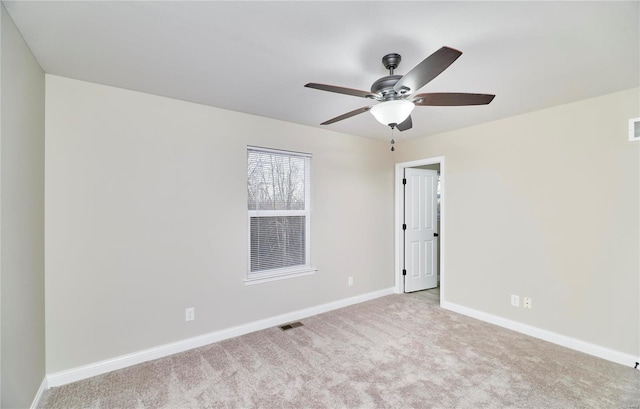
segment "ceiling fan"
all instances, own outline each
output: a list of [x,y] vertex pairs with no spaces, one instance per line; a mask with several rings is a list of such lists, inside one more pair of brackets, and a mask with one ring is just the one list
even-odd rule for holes
[[320,125],[328,125],[368,111],[382,124],[404,131],[412,128],[411,113],[415,106],[450,106],[483,105],[489,104],[496,96],[491,94],[461,93],[430,93],[416,94],[417,91],[436,77],[452,64],[463,53],[455,49],[444,46],[426,58],[405,75],[395,75],[394,71],[398,66],[401,60],[401,55],[394,53],[385,55],[382,59],[382,63],[389,71],[389,75],[376,80],[371,87],[371,92],[330,85],[314,83],[307,83],[305,87],[371,99],[380,103],[353,110],[324,122]]

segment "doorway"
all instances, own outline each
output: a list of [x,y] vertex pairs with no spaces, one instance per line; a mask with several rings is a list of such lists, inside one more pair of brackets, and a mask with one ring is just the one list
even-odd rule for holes
[[405,170],[414,168],[421,169],[434,169],[439,170],[439,194],[437,240],[437,268],[439,284],[434,290],[426,290],[439,293],[440,304],[444,302],[446,295],[446,280],[444,272],[444,261],[441,256],[444,252],[446,238],[444,222],[445,208],[445,157],[434,157],[425,159],[401,163],[396,164],[395,169],[395,241],[395,287],[396,293],[405,293],[405,277],[402,272],[405,270],[405,232],[402,227],[405,222],[405,191],[403,181],[405,178]]

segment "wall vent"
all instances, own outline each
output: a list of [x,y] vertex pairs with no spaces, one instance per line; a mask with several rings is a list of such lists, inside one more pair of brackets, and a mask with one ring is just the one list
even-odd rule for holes
[[629,141],[640,141],[640,118],[631,118],[633,119],[629,119]]
[[284,331],[299,327],[304,325],[300,322],[294,322],[292,323],[286,324],[279,327],[282,331]]

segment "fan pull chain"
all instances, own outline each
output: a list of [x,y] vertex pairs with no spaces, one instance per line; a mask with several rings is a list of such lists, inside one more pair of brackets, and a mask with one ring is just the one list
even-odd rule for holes
[[393,137],[395,127],[391,127],[391,150],[392,152],[395,151],[395,146],[394,148],[395,141]]

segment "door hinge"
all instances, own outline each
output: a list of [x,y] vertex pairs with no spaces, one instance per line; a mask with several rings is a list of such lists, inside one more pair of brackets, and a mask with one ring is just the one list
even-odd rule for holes
[[404,177],[402,182],[404,186],[405,184],[406,186],[407,181],[406,177],[405,179]]
[[402,274],[404,276],[406,276],[406,269],[403,269]]
[[402,229],[405,230],[406,230],[407,226],[406,224],[403,224]]

